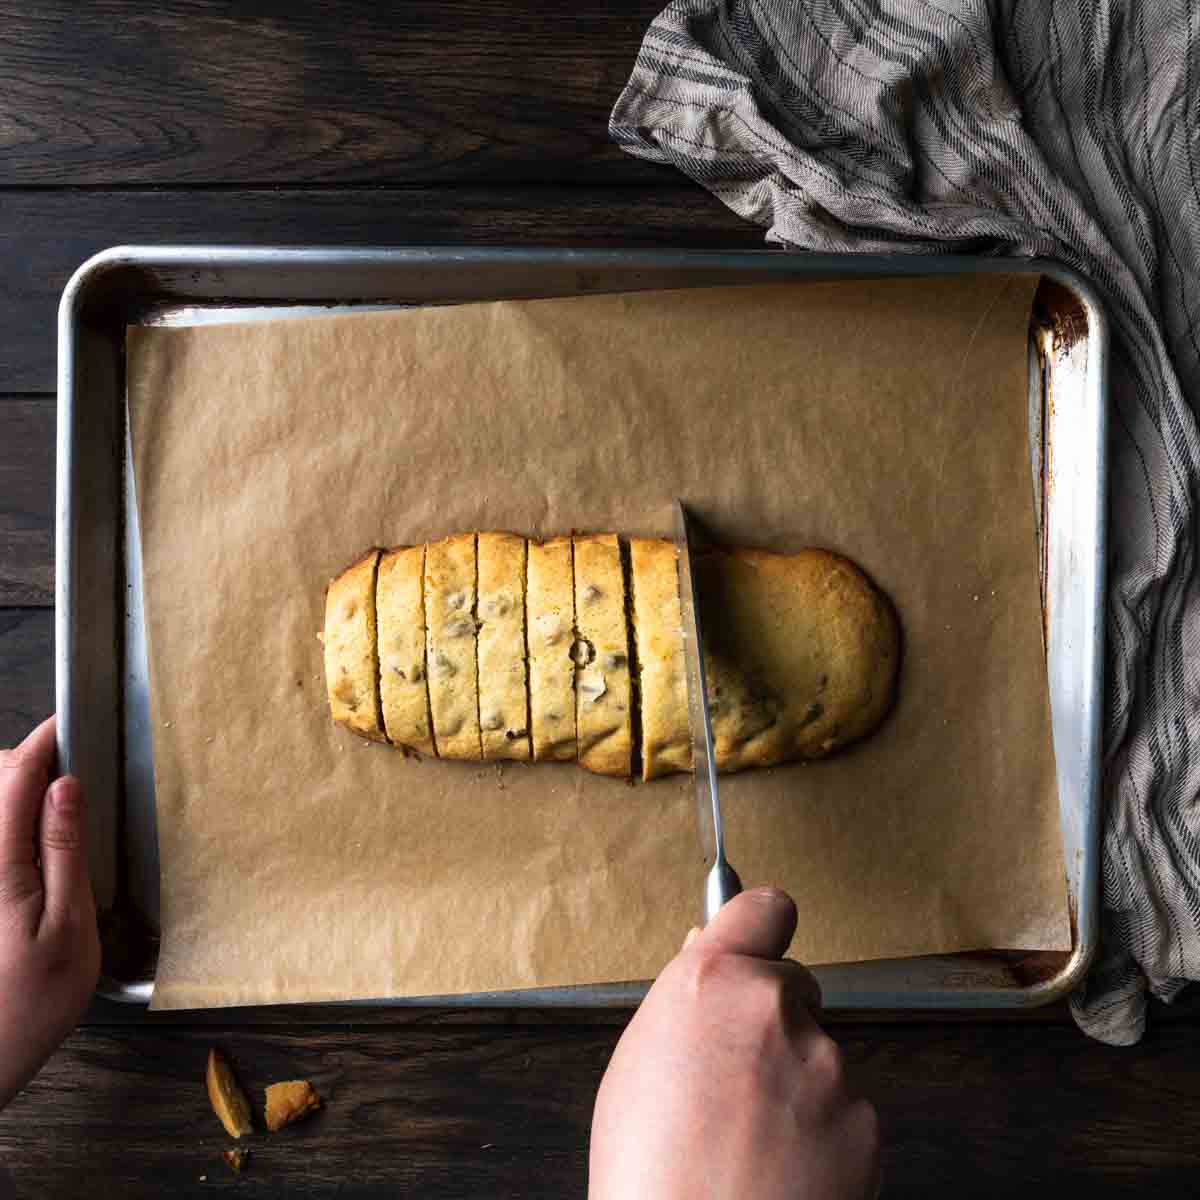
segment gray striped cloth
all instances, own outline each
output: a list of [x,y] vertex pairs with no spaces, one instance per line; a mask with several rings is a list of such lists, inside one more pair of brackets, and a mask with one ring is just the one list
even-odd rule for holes
[[1200,189],[1200,7],[1186,0],[1080,0],[1072,4],[1022,0],[968,0],[676,0],[647,31],[633,74],[611,114],[610,134],[629,154],[678,167],[741,215],[766,227],[768,241],[815,251],[932,253],[947,251],[1059,258],[1091,279],[1106,299],[1115,338],[1111,381],[1110,514],[1102,954],[1071,1006],[1083,1030],[1114,1045],[1137,1042],[1144,1030],[1147,991],[1168,1001],[1200,973],[1200,758],[1191,745],[1200,730],[1200,603],[1195,566],[1197,484],[1200,442],[1189,398],[1200,396]]

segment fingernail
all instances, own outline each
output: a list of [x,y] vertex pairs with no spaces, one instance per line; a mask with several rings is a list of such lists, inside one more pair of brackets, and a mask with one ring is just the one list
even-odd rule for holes
[[50,791],[50,800],[57,813],[68,820],[76,818],[81,814],[83,807],[82,790],[75,779],[71,777],[65,777],[53,782]]
[[756,903],[764,904],[792,903],[790,896],[783,890],[773,887],[759,887],[751,890],[748,894]]
[[692,927],[684,938],[683,947],[685,950],[695,939],[699,935],[701,931],[699,927]]

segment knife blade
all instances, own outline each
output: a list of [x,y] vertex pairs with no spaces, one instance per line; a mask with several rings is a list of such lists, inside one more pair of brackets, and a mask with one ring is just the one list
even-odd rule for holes
[[723,904],[741,891],[740,879],[726,858],[711,721],[708,708],[698,594],[692,554],[692,520],[681,499],[675,503],[675,526],[679,568],[680,598],[694,782],[696,791],[698,828],[702,853],[709,870],[705,879],[702,909],[703,923],[707,924]]

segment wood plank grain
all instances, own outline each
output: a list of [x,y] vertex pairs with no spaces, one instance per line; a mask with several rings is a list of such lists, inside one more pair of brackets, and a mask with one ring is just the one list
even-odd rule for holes
[[[297,1032],[266,1036],[173,1030],[144,1037],[74,1034],[29,1089],[0,1116],[0,1155],[17,1185],[47,1196],[192,1196],[240,1183],[265,1189],[262,1194],[301,1197],[412,1195],[560,1197],[580,1194],[591,1102],[615,1033],[467,1030],[448,1032],[423,1030],[362,1034]],[[246,1177],[238,1182],[219,1157],[231,1142],[217,1124],[203,1091],[203,1064],[210,1043],[228,1051],[261,1119],[262,1087],[285,1078],[311,1078],[326,1103],[322,1112],[278,1135],[246,1138],[253,1155]]]
[[[73,1034],[36,1081],[0,1117],[0,1155],[21,1195],[158,1197],[211,1194],[213,1188],[253,1187],[292,1197],[418,1195],[428,1198],[472,1196],[562,1197],[584,1195],[587,1139],[594,1093],[618,1033],[610,1029],[423,1029],[334,1032],[297,1028],[285,1033],[189,1030],[89,1031]],[[1193,1132],[1200,1118],[1199,1049],[1189,1028],[1166,1027],[1132,1050],[1101,1048],[1068,1028],[850,1027],[839,1032],[851,1080],[877,1103],[884,1133],[888,1197],[1005,1197],[1054,1190],[1095,1197],[1190,1194],[1200,1158]],[[265,1084],[283,1078],[311,1077],[326,1101],[323,1112],[279,1135],[254,1134],[249,1172],[238,1181],[219,1159],[229,1144],[208,1107],[202,1083],[204,1057],[211,1043],[227,1049],[258,1109]]]
[[760,247],[761,232],[737,218],[699,186],[681,185],[657,189],[581,189],[569,187],[142,192],[74,191],[0,193],[0,269],[6,285],[0,289],[0,392],[46,392],[55,389],[55,313],[61,291],[74,269],[97,250],[120,243],[391,245],[460,244],[538,246],[593,246]]
[[663,0],[625,0],[620,4],[552,5],[533,0],[443,0],[436,4],[385,5],[366,0],[230,5],[219,0],[189,0],[155,8],[122,0],[43,0],[37,4],[0,3],[0,147],[4,184],[356,183],[477,181],[652,180],[663,170],[623,155],[607,138],[607,115],[629,76],[644,30]]
[[1200,1051],[1189,1028],[1165,1027],[1131,1050],[1100,1046],[1067,1029],[993,1028],[983,1032],[961,1027],[943,1031],[899,1027],[882,1035],[872,1031],[842,1039],[851,1075],[878,1106],[885,1140],[885,1194],[889,1197],[1055,1195],[1099,1197],[1143,1196],[1157,1187],[1172,1195],[1200,1165],[1200,1150],[1191,1134],[1200,1106]]
[[0,399],[0,607],[37,606],[53,604],[55,406],[52,397],[30,399]]
[[53,632],[53,611],[46,609],[0,609],[0,747],[9,747],[22,740],[34,725],[52,712],[54,705]]

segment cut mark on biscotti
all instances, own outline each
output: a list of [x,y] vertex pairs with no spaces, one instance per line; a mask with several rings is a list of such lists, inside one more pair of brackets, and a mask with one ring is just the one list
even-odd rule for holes
[[385,552],[381,551],[377,554],[373,573],[371,603],[374,613],[374,636],[371,640],[373,647],[376,685],[375,689],[379,708],[379,727],[386,742],[391,745],[395,744],[387,728],[383,708],[383,656],[380,645],[383,624],[379,608],[379,573]]
[[379,627],[377,611],[378,574],[384,551],[378,548],[373,551],[374,559],[372,568],[367,613],[370,651],[375,684],[373,697],[375,726],[384,741],[389,741],[383,717],[382,697],[381,662],[378,643]]
[[[571,627],[572,647],[579,639],[578,617],[575,596],[576,592],[575,575],[575,540],[573,536],[566,539],[567,550],[570,562],[570,579]],[[578,703],[577,693],[579,670],[578,665],[574,665],[572,672],[572,689],[570,718],[574,735],[573,742],[577,759],[579,754]]]
[[576,648],[581,642],[578,605],[579,582],[577,576],[576,538],[573,530],[568,540],[571,574],[571,641],[568,656],[572,663],[572,676],[571,717],[574,724],[575,734],[574,742],[575,760],[577,764],[585,751],[581,743],[581,734],[579,722],[580,682],[582,668],[577,660]]
[[479,605],[479,537],[477,531],[473,536],[474,558],[474,577],[472,603],[469,624],[469,630],[475,638],[475,685],[476,729],[479,746],[479,760],[484,760],[483,739],[480,705],[479,637],[480,621],[478,609]]
[[531,669],[529,647],[528,578],[529,566],[529,541],[525,537],[522,541],[523,547],[523,559],[521,576],[522,598],[522,641],[524,665],[525,735],[529,748],[529,762],[534,762],[534,752],[532,718],[531,679]]
[[618,541],[624,587],[627,656],[612,654],[608,656],[615,661],[606,665],[613,669],[627,664],[629,677],[631,744],[630,778],[636,781],[642,774],[642,749],[643,735],[641,715],[641,683],[637,650],[636,623],[634,604],[634,577],[632,569],[631,549],[627,539],[619,536]]
[[441,757],[438,750],[433,718],[432,701],[430,696],[428,646],[428,616],[426,600],[426,581],[425,577],[428,543],[423,543],[420,570],[420,596],[422,631],[422,665],[425,689],[426,717],[431,746],[435,757]]

